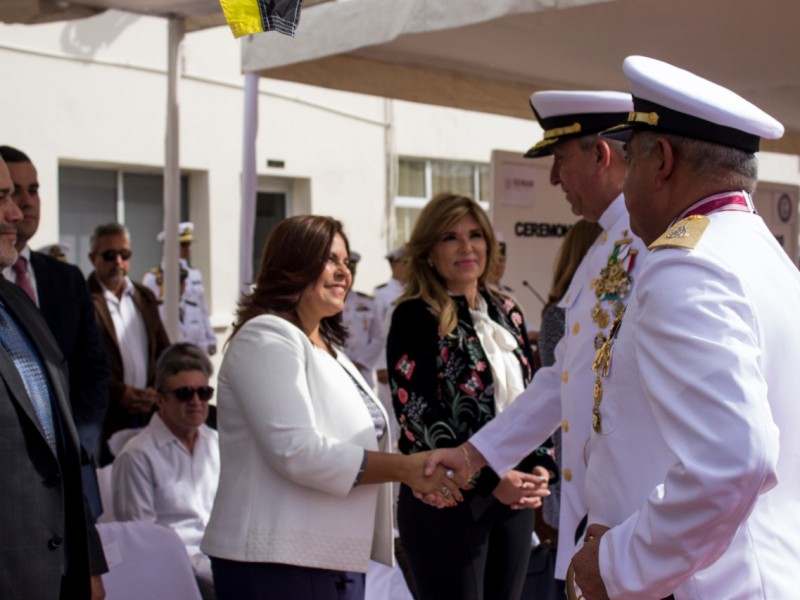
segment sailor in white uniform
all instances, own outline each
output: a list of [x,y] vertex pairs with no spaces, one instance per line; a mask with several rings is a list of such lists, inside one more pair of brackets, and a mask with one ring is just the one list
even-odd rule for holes
[[[364,379],[375,389],[375,365],[384,350],[380,323],[375,317],[375,301],[373,296],[351,288],[346,298],[342,315],[343,323],[348,331],[348,337],[343,350],[359,370]],[[360,254],[354,251],[350,251],[349,262],[350,270],[355,281],[357,265],[361,258]]]
[[380,353],[375,364],[377,384],[377,394],[390,417],[390,425],[394,440],[398,440],[399,429],[394,412],[391,394],[388,383],[388,372],[386,362],[386,342],[396,301],[402,294],[405,288],[405,268],[406,262],[404,246],[398,246],[385,255],[385,259],[389,261],[392,276],[389,281],[376,287],[373,292],[375,300],[375,317],[377,330],[380,331]]
[[[202,273],[197,269],[192,268],[189,264],[194,227],[191,222],[181,222],[179,226],[181,284],[181,294],[179,304],[180,325],[179,342],[189,342],[203,349],[210,355],[215,355],[217,347],[216,335],[213,330],[206,305]],[[142,279],[142,283],[153,291],[160,304],[163,300],[164,293],[163,280],[163,265],[149,270]],[[158,241],[164,242],[164,232],[160,232],[157,237]],[[185,279],[182,272],[186,273]]]
[[[631,95],[617,92],[577,92],[545,91],[532,94],[531,105],[544,131],[544,138],[529,150],[526,156],[532,158],[553,155],[551,183],[562,187],[574,213],[600,225],[604,230],[581,262],[560,305],[565,309],[566,332],[555,349],[555,364],[537,371],[528,387],[511,405],[477,433],[462,448],[471,455],[470,466],[476,469],[487,464],[501,476],[549,437],[560,426],[562,430],[561,493],[558,546],[555,569],[555,578],[563,582],[588,512],[584,484],[585,465],[588,458],[594,377],[591,369],[596,350],[606,339],[612,322],[630,298],[646,248],[631,231],[621,190],[626,169],[621,142],[609,142],[598,137],[598,132],[624,119],[632,108]],[[450,468],[462,470],[466,467],[461,450],[436,452]]]
[[749,195],[755,187],[759,138],[778,139],[784,131],[780,123],[735,93],[669,64],[643,57],[628,57],[623,66],[633,94],[634,109],[613,135],[626,135],[629,168],[624,191],[633,229],[651,246],[621,323],[596,358],[592,446],[586,482],[590,518],[584,546],[573,559],[575,579],[586,599],[786,599],[796,597],[800,570],[800,406],[798,401],[800,341],[800,273],[755,211]]

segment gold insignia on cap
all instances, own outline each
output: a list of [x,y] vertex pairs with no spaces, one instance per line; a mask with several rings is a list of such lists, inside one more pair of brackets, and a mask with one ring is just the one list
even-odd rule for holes
[[656,240],[650,244],[649,249],[653,250],[660,248],[680,248],[693,249],[697,244],[710,222],[708,217],[700,215],[693,215],[680,221],[669,229]]
[[582,129],[580,122],[576,122],[571,125],[547,130],[544,131],[543,136],[546,140],[547,139],[558,137],[571,134],[580,133]]
[[540,141],[530,148],[527,152],[532,152],[544,147],[557,143],[559,141],[556,137],[555,139],[544,139]]
[[628,122],[632,122],[643,123],[652,126],[657,126],[660,118],[658,113],[654,112],[645,113],[643,112],[631,111],[628,116]]

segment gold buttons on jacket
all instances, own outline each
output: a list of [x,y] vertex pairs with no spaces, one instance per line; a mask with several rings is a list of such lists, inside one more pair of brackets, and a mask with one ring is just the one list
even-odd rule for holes
[[563,421],[562,419],[562,431],[565,433],[569,431],[569,425],[568,420],[564,419]]
[[562,376],[562,380],[565,384],[568,382],[569,376],[567,371],[564,371]]
[[572,474],[570,469],[569,468],[565,468],[562,472],[562,477],[563,475],[564,480],[568,482],[572,480]]
[[573,335],[577,335],[579,333],[580,329],[580,323],[577,322],[573,325],[572,330]]

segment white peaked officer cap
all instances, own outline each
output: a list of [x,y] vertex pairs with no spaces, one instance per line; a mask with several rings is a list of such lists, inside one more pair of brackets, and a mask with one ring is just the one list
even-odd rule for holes
[[760,139],[779,139],[783,134],[784,128],[781,123],[742,97],[723,87],[687,71],[658,60],[641,56],[630,56],[623,61],[623,70],[630,84],[634,107],[624,123],[603,133],[612,138],[625,139],[633,129],[642,129],[673,134],[736,148],[751,153],[758,152]]
[[552,155],[555,144],[565,140],[597,133],[623,122],[632,108],[631,94],[612,91],[543,91],[533,93],[530,98],[530,105],[544,133],[543,139],[528,150],[524,157],[533,158]]
[[[194,226],[192,222],[180,222],[179,225],[179,243],[189,243],[193,242],[193,232]],[[157,236],[157,241],[162,242],[165,240],[165,232],[161,231]]]

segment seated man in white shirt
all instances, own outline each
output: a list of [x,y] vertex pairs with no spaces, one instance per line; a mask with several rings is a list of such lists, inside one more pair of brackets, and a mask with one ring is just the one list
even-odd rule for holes
[[147,426],[126,444],[113,463],[112,481],[114,513],[120,521],[138,520],[152,522],[172,528],[182,539],[192,562],[203,598],[213,597],[213,582],[208,557],[202,554],[199,548],[212,507],[217,488],[220,464],[217,432],[205,425],[213,390],[208,384],[212,366],[205,352],[193,344],[178,342],[164,351],[157,363],[155,385],[159,395],[157,403],[158,409]]

